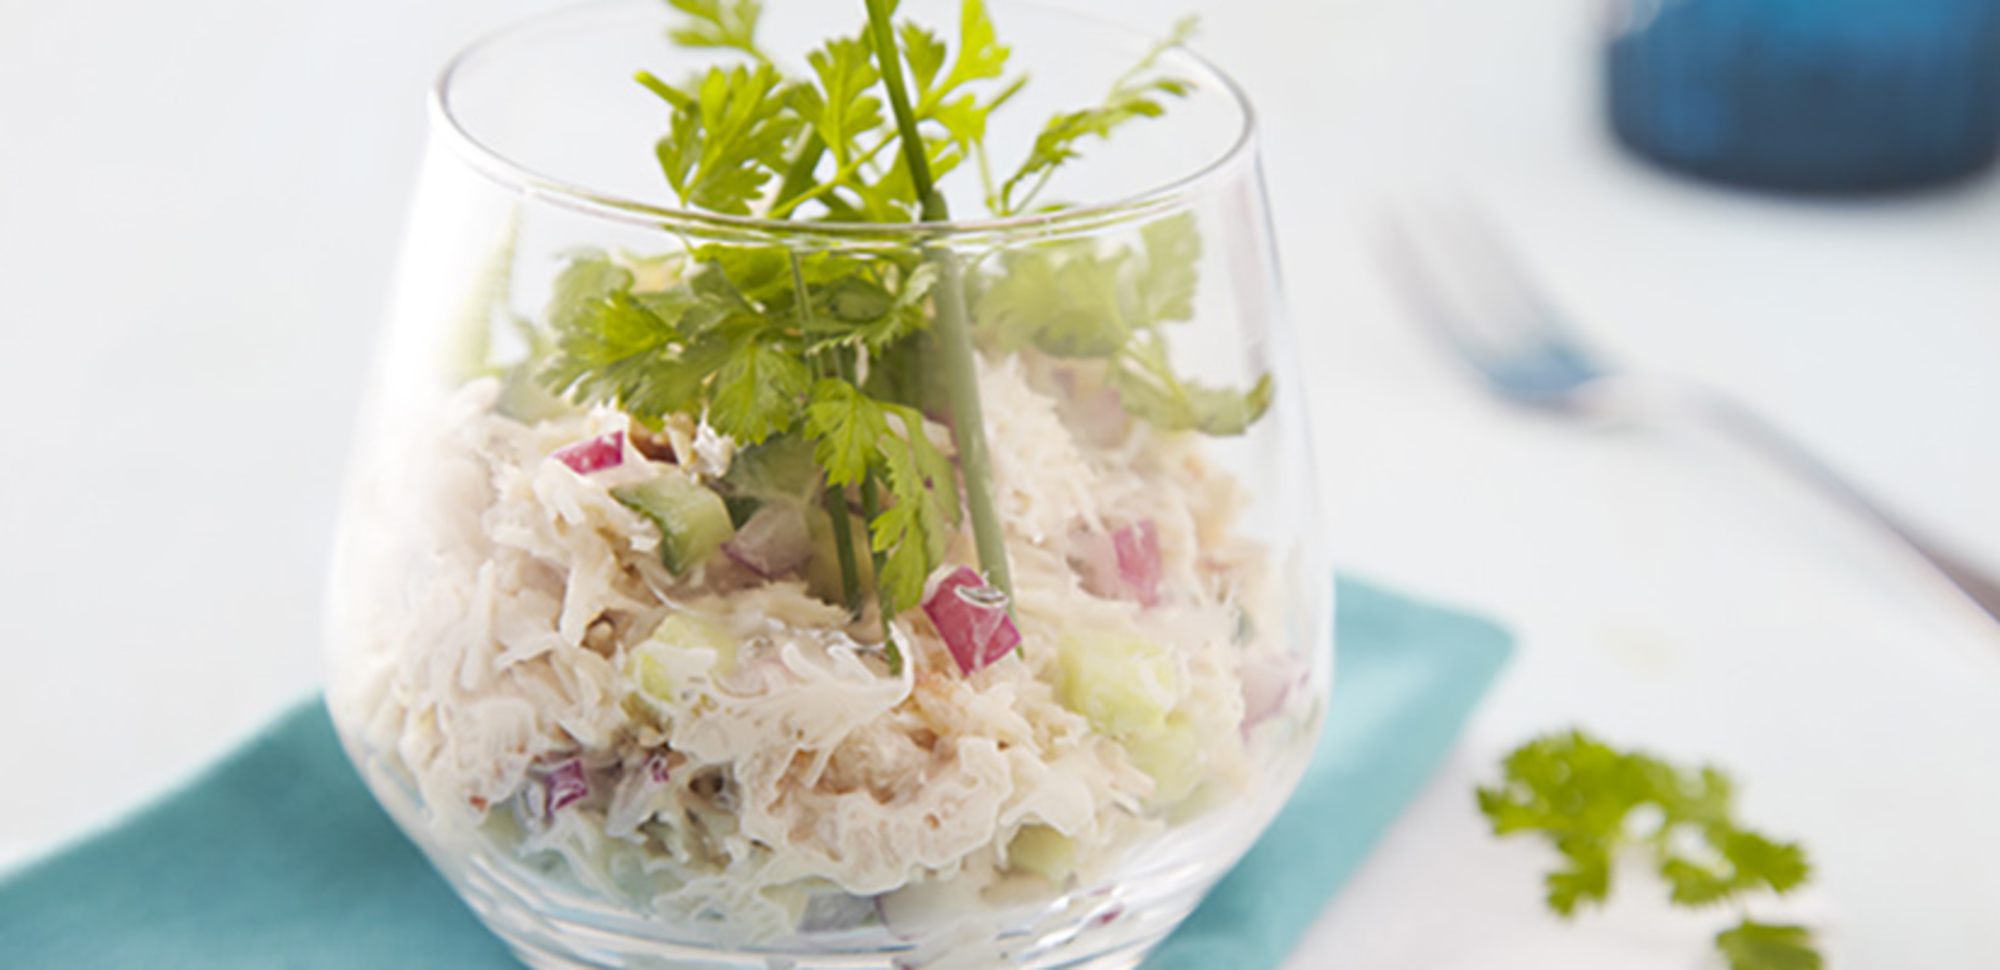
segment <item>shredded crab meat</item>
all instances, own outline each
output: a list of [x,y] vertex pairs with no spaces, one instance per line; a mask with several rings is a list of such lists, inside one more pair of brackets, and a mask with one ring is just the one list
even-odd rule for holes
[[[1186,443],[1133,426],[1114,439],[1072,431],[1047,377],[1014,358],[981,366],[995,481],[1013,572],[1021,649],[965,675],[920,609],[893,619],[905,664],[891,675],[872,622],[811,596],[801,581],[748,579],[733,563],[673,575],[660,563],[658,527],[616,499],[611,489],[664,473],[636,444],[627,417],[604,407],[523,423],[495,410],[499,382],[485,378],[462,387],[401,460],[386,461],[348,555],[355,592],[336,603],[336,629],[355,653],[329,691],[341,724],[410,779],[440,829],[479,833],[518,856],[558,856],[575,881],[605,896],[754,941],[794,931],[814,896],[901,897],[921,886],[936,899],[979,899],[1029,878],[1010,864],[1009,846],[1029,826],[1048,830],[1074,850],[1076,879],[1101,871],[1123,850],[1169,825],[1159,799],[1167,789],[1239,791],[1256,784],[1258,761],[1246,747],[1241,669],[1245,651],[1271,648],[1244,638],[1243,611],[1262,608],[1261,548],[1235,532],[1242,490]],[[1115,737],[1079,708],[1063,651],[1079,641],[1146,645],[1150,692],[1173,736]],[[1161,596],[1154,605],[1091,592],[1071,564],[1076,541],[1143,520],[1157,537]],[[736,447],[699,420],[677,415],[660,432],[698,478],[725,475]],[[583,474],[552,455],[563,447],[616,432],[624,443],[619,463]],[[730,646],[652,639],[670,617],[694,617]],[[536,786],[559,764],[574,775],[560,809],[530,811]],[[1187,768],[1146,762],[1153,750],[1180,751]],[[957,536],[948,560],[970,562],[969,538]]]

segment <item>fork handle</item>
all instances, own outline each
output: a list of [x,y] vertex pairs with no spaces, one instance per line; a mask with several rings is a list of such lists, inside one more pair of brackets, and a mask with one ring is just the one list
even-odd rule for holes
[[1843,477],[1787,433],[1732,397],[1704,386],[1682,385],[1674,389],[1681,404],[1711,425],[1887,531],[1929,564],[1987,616],[2000,622],[2000,584],[1959,556],[1927,538]]

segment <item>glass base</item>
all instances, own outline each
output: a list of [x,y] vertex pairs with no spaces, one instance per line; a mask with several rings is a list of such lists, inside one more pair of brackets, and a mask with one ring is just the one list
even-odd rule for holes
[[[952,920],[925,916],[922,922],[893,928],[875,923],[846,931],[746,945],[702,938],[699,927],[641,916],[560,879],[529,869],[474,835],[444,843],[406,779],[354,745],[348,750],[380,802],[478,918],[528,966],[540,970],[992,970],[996,966],[1032,970],[1131,970],[1187,917],[1262,827],[1261,817],[1230,819],[1148,842],[1133,850],[1146,864],[1118,874],[1111,882]],[[1276,808],[1272,804],[1234,805],[1235,812],[1259,816]],[[1282,791],[1289,791],[1302,761],[1281,768]]]
[[584,906],[565,905],[493,866],[476,864],[447,874],[477,917],[507,945],[523,963],[535,970],[884,970],[986,970],[998,966],[1052,970],[1131,970],[1189,914],[1203,894],[1205,883],[1167,894],[1123,893],[1059,899],[1029,924],[1041,930],[961,924],[918,939],[903,939],[875,932],[877,946],[855,939],[837,949],[784,948],[732,949],[664,938],[661,926]]

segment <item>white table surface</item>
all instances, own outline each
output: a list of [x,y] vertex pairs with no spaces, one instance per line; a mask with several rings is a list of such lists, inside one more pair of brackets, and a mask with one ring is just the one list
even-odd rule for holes
[[[1521,634],[1518,656],[1445,769],[1308,935],[1291,968],[1688,968],[1712,966],[1705,935],[1720,921],[1667,913],[1638,875],[1610,910],[1564,926],[1539,909],[1540,847],[1491,840],[1469,794],[1502,752],[1537,731],[1575,723],[1676,756],[1720,760],[1744,780],[1743,809],[1752,823],[1806,840],[1821,866],[1817,889],[1777,909],[1821,924],[1839,968],[2000,967],[2000,640],[1894,548],[1728,446],[1691,431],[1583,430],[1496,408],[1435,354],[1388,295],[1368,247],[1369,223],[1389,201],[1455,191],[1496,212],[1584,328],[1606,349],[1736,390],[1926,527],[2000,568],[2000,179],[1885,202],[1803,203],[1702,188],[1635,165],[1609,145],[1596,118],[1594,4],[1585,0],[1206,0],[1205,50],[1242,79],[1259,105],[1291,305],[1309,357],[1328,517],[1343,567],[1502,617]],[[548,0],[354,0],[345,4],[107,3],[0,5],[0,368],[0,809],[0,867],[23,861],[114,819],[223,751],[315,685],[317,603],[346,441],[420,148],[423,86],[447,52],[476,31]],[[1111,13],[1161,19],[1138,0],[1098,0]]]

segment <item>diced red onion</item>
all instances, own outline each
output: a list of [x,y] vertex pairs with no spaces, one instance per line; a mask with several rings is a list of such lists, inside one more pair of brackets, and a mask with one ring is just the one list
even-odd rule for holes
[[923,602],[924,610],[938,630],[962,673],[968,676],[1005,656],[1020,643],[1021,637],[1008,612],[1006,596],[998,589],[988,585],[970,568],[961,567],[936,579]]
[[1150,519],[1120,528],[1108,535],[1092,532],[1078,534],[1073,539],[1070,560],[1086,589],[1095,595],[1135,601],[1150,608],[1159,604],[1163,569],[1156,526]]
[[1107,533],[1079,530],[1073,534],[1069,557],[1070,563],[1078,574],[1084,588],[1095,595],[1115,598],[1121,595],[1122,581],[1119,574],[1116,547]]
[[1094,381],[1082,382],[1074,369],[1065,367],[1055,370],[1055,380],[1063,399],[1067,402],[1064,416],[1081,438],[1103,445],[1115,444],[1125,438],[1129,431],[1132,419],[1124,404],[1123,397],[1115,386]]
[[1131,420],[1119,392],[1113,388],[1105,387],[1087,395],[1075,397],[1072,406],[1073,419],[1080,435],[1089,440],[1102,444],[1111,444],[1122,440],[1129,431]]
[[1160,599],[1159,588],[1163,572],[1157,530],[1152,520],[1148,519],[1115,531],[1112,535],[1120,578],[1131,597],[1147,607],[1158,605]]
[[671,779],[671,768],[664,755],[656,753],[649,757],[645,767],[649,780],[656,785],[667,785]]
[[545,817],[552,819],[556,812],[588,796],[589,792],[589,783],[580,760],[571,760],[554,769],[543,778]]
[[619,466],[623,463],[624,449],[624,431],[615,431],[608,434],[568,445],[553,452],[552,456],[579,474],[585,475],[598,471]]
[[1245,707],[1243,727],[1248,729],[1275,715],[1283,706],[1297,679],[1294,672],[1299,668],[1281,656],[1254,653],[1242,669],[1242,693]]
[[730,557],[766,579],[775,578],[799,568],[810,558],[813,549],[811,536],[804,516],[798,508],[772,503],[760,507],[722,548]]

